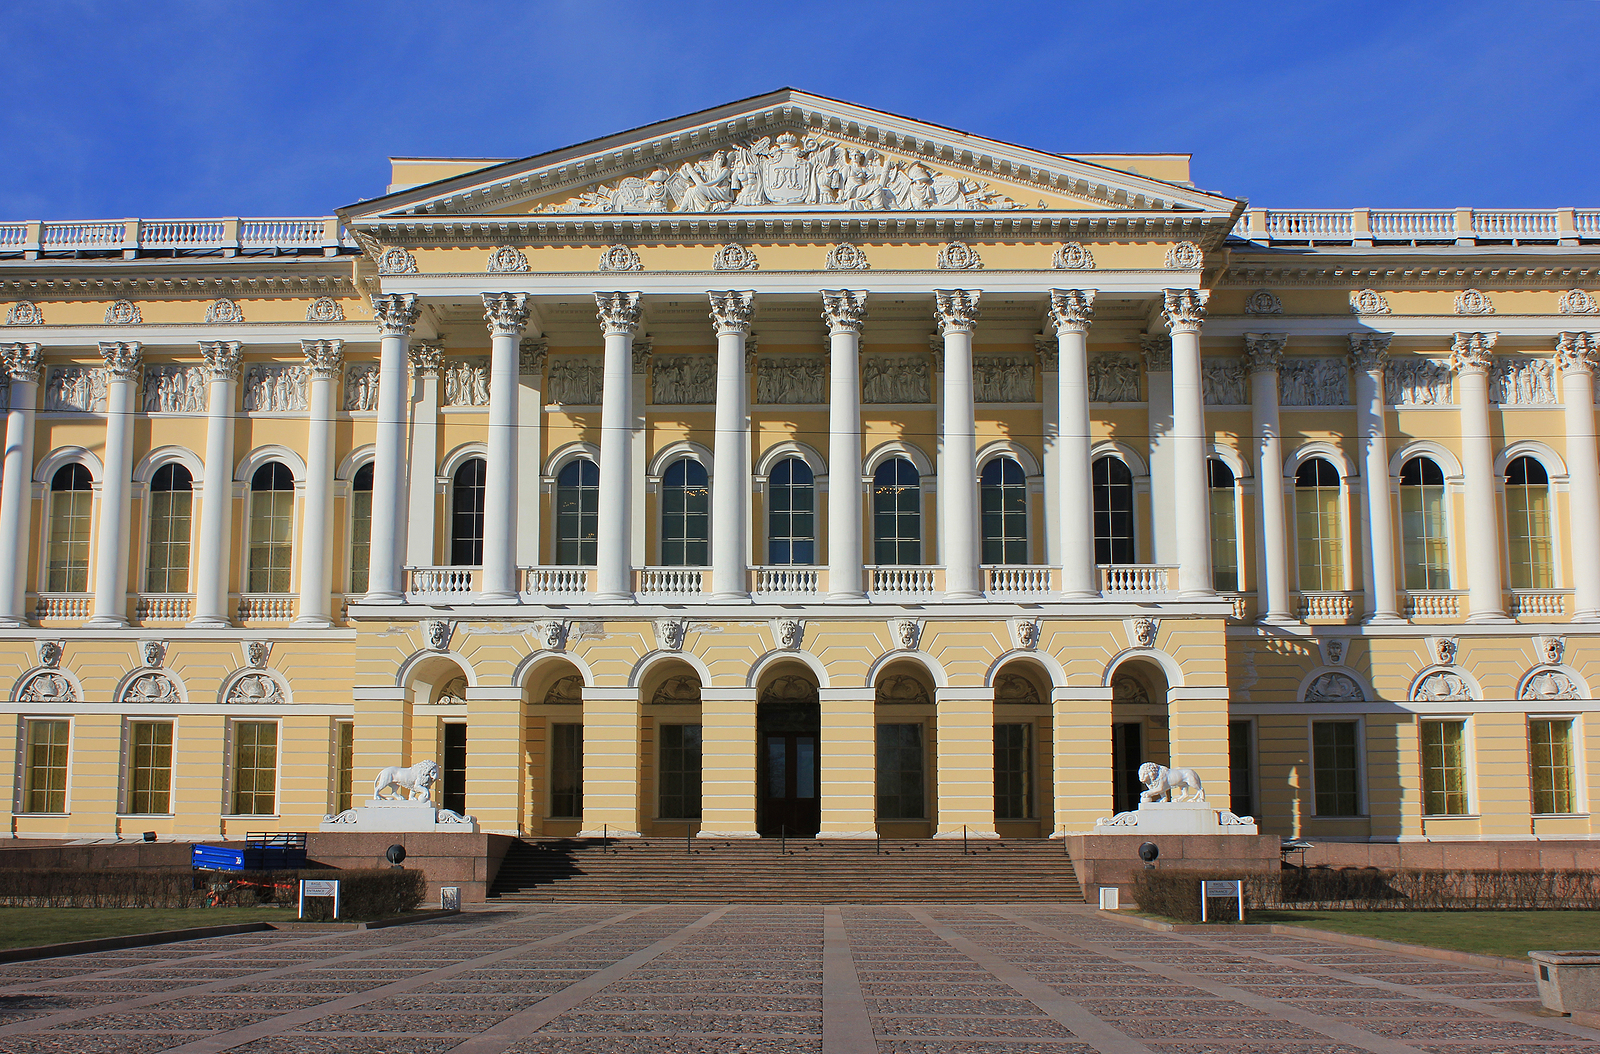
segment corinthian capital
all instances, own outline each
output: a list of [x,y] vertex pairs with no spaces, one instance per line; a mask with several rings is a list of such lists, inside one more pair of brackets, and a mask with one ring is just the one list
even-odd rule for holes
[[640,304],[641,292],[596,292],[595,297],[598,311],[597,316],[606,335],[635,333],[640,325],[641,313]]
[[979,316],[980,290],[951,290],[935,290],[937,323],[941,335],[951,332],[972,332]]
[[384,294],[372,297],[372,302],[375,321],[382,335],[387,336],[406,336],[412,332],[418,317],[417,299],[415,294]]
[[1593,373],[1600,364],[1600,333],[1580,332],[1560,332],[1557,342],[1557,363],[1562,373],[1575,372],[1586,372]]
[[867,292],[860,290],[822,290],[824,306],[822,317],[828,325],[830,334],[852,332],[857,334],[861,332],[866,315]]
[[339,376],[343,365],[342,340],[302,340],[301,345],[307,368],[312,376],[333,379]]
[[1266,372],[1275,373],[1279,371],[1283,352],[1287,342],[1287,334],[1245,333],[1244,338],[1245,349],[1244,357],[1248,373]]
[[235,382],[239,379],[242,363],[242,344],[238,341],[199,342],[204,362],[204,371],[209,382],[221,380]]
[[1143,334],[1140,338],[1141,347],[1146,361],[1147,372],[1156,373],[1172,373],[1172,342],[1169,336]]
[[526,325],[529,311],[527,294],[510,292],[494,293],[482,293],[484,317],[492,336],[519,336]]
[[1093,289],[1050,289],[1050,314],[1057,332],[1070,331],[1086,331],[1094,317],[1094,302],[1097,291]]
[[438,376],[441,369],[444,350],[442,343],[432,342],[416,342],[409,347],[409,368],[412,376]]
[[142,379],[142,344],[138,342],[100,342],[98,347],[111,381],[138,381]]
[[38,383],[41,373],[41,345],[37,343],[12,343],[4,346],[4,358],[6,371],[14,381]]
[[1209,290],[1185,289],[1163,289],[1163,312],[1170,329],[1175,332],[1198,331],[1206,316],[1206,304],[1209,298]]
[[711,308],[709,317],[713,320],[717,335],[747,334],[750,329],[754,291],[727,290],[723,291],[708,291],[708,297]]
[[1486,372],[1492,364],[1492,350],[1498,339],[1498,332],[1457,332],[1454,336],[1451,352],[1451,367],[1458,373],[1473,371]]
[[1348,335],[1349,349],[1349,362],[1355,370],[1363,372],[1380,372],[1385,369],[1388,359],[1388,347],[1393,335],[1389,333],[1361,332],[1353,332]]

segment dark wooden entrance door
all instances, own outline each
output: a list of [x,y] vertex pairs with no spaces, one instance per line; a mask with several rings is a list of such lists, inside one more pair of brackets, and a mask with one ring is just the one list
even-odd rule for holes
[[808,837],[816,835],[820,827],[819,764],[816,734],[796,732],[767,732],[763,737],[765,770],[761,834],[770,838],[782,835]]
[[453,722],[442,725],[443,743],[441,782],[443,788],[434,788],[435,801],[444,808],[465,815],[466,809],[465,789],[467,765],[467,724]]

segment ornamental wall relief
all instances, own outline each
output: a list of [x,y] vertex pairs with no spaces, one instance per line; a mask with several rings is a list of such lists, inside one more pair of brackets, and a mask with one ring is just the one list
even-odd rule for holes
[[1350,295],[1350,305],[1352,313],[1360,315],[1381,314],[1390,314],[1391,310],[1386,298],[1383,294],[1371,289],[1363,289]]
[[8,310],[6,321],[6,325],[44,325],[44,319],[40,308],[32,301],[23,300],[15,303]]
[[757,359],[756,382],[756,403],[761,404],[822,404],[825,400],[826,363],[821,356],[791,356],[785,357],[763,356]]
[[1553,359],[1538,357],[1512,356],[1495,356],[1489,375],[1489,397],[1491,402],[1503,405],[1548,405],[1557,403],[1556,365]]
[[15,697],[18,702],[49,703],[79,702],[76,686],[66,675],[51,669],[47,669],[28,674],[18,684]]
[[208,382],[203,368],[197,365],[162,364],[145,366],[142,404],[145,413],[204,413],[208,404]]
[[279,704],[288,702],[288,691],[269,670],[251,670],[238,675],[225,687],[223,698],[224,704]]
[[336,301],[329,297],[319,297],[308,306],[306,314],[306,321],[315,323],[338,322],[346,321],[343,307]]
[[907,355],[862,355],[862,401],[869,404],[902,403],[924,404],[930,402],[930,371],[927,356],[911,354]]
[[1559,311],[1563,314],[1593,314],[1600,313],[1600,306],[1591,294],[1581,289],[1572,289],[1561,296],[1559,303]]
[[829,270],[867,270],[870,266],[863,250],[854,244],[846,243],[838,243],[832,247],[826,257],[825,268]]
[[1201,375],[1204,400],[1207,405],[1241,405],[1249,403],[1245,365],[1243,360],[1236,356],[1221,357],[1207,357],[1202,360]]
[[1090,402],[1136,402],[1140,400],[1139,366],[1133,358],[1123,355],[1092,356],[1086,364]]
[[715,403],[716,390],[716,356],[707,354],[653,356],[652,369],[652,402],[657,405],[699,405]]
[[1095,264],[1094,258],[1090,249],[1079,243],[1074,242],[1062,246],[1054,255],[1052,261],[1052,267],[1056,269],[1093,269]]
[[377,363],[359,363],[345,366],[343,409],[350,412],[376,411],[378,399],[380,368]]
[[976,402],[995,403],[1032,402],[1036,397],[1033,359],[1016,356],[998,355],[976,355],[974,359],[974,398]]
[[205,321],[210,324],[235,323],[241,323],[245,321],[242,310],[236,301],[228,298],[220,298],[208,306]]
[[1342,357],[1285,357],[1281,362],[1279,372],[1280,404],[1284,406],[1345,406],[1350,404],[1347,364]]
[[1556,667],[1542,667],[1531,670],[1525,674],[1518,688],[1518,699],[1528,701],[1578,700],[1584,698],[1584,693],[1577,680],[1570,672]]
[[769,209],[810,209],[830,211],[989,210],[1024,207],[981,181],[942,172],[916,160],[904,160],[808,135],[804,139],[788,132],[721,149],[672,169],[658,168],[642,177],[628,176],[613,184],[603,184],[560,202],[545,205],[537,211],[559,213],[617,213],[715,212]]
[[1385,403],[1394,406],[1448,405],[1452,403],[1452,372],[1447,363],[1440,360],[1421,358],[1390,359],[1384,371]]
[[244,410],[254,412],[289,412],[306,410],[308,375],[304,366],[283,364],[256,364],[250,366],[244,375]]
[[1251,294],[1247,299],[1245,305],[1245,313],[1253,315],[1280,315],[1284,312],[1280,299],[1272,290],[1262,289]]
[[624,245],[614,245],[603,250],[598,268],[600,272],[629,272],[642,270],[642,262],[637,252],[632,247]]
[[1455,670],[1441,669],[1424,673],[1413,685],[1410,696],[1413,701],[1431,702],[1468,701],[1475,699],[1474,688],[1463,674]]
[[1306,686],[1303,697],[1305,701],[1360,702],[1365,700],[1363,689],[1355,679],[1347,674],[1334,671],[1329,671],[1318,675]]
[[601,402],[603,370],[603,357],[599,355],[566,355],[554,357],[550,360],[546,385],[546,397],[549,402],[560,405],[597,405]]
[[43,401],[45,410],[104,413],[106,396],[106,380],[104,370],[97,367],[75,366],[52,366],[48,372]]
[[118,701],[123,702],[148,703],[179,703],[183,701],[183,695],[179,686],[169,673],[151,670],[140,674],[128,680],[120,692]]
[[488,407],[490,399],[489,356],[466,356],[449,359],[443,367],[443,405],[458,407]]

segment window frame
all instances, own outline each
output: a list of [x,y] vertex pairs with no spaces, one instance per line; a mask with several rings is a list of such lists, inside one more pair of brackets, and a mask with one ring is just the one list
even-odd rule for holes
[[[1292,472],[1285,477],[1289,501],[1293,547],[1296,591],[1302,593],[1348,593],[1354,591],[1352,568],[1352,522],[1350,506],[1350,470],[1343,458],[1321,448],[1313,448],[1302,452],[1294,464]],[[1301,491],[1329,489],[1320,484],[1315,488],[1301,488],[1298,484],[1298,475],[1305,465],[1314,460],[1321,460],[1330,466],[1338,477],[1336,505],[1339,521],[1341,560],[1339,569],[1342,580],[1340,588],[1332,589],[1319,585],[1311,588],[1303,579],[1303,561],[1301,557],[1300,514],[1299,500]]]
[[[1427,449],[1405,450],[1397,460],[1398,465],[1393,478],[1392,496],[1397,514],[1396,528],[1399,544],[1395,550],[1401,564],[1398,577],[1401,590],[1408,592],[1449,592],[1458,590],[1460,578],[1456,565],[1456,547],[1454,543],[1454,499],[1455,493],[1447,467],[1433,450]],[[1439,471],[1442,481],[1440,495],[1442,506],[1442,542],[1444,549],[1444,572],[1450,584],[1439,586],[1430,584],[1420,589],[1413,589],[1405,578],[1411,565],[1406,555],[1407,538],[1406,521],[1406,495],[1409,490],[1419,490],[1432,484],[1422,484],[1413,489],[1402,482],[1406,467],[1414,461],[1427,461]]]
[[[1030,566],[1033,562],[1033,538],[1031,528],[1032,484],[1026,468],[1016,456],[1005,450],[992,454],[982,461],[978,475],[980,563],[986,566]],[[1002,522],[999,538],[992,539],[987,529],[986,493],[992,490],[999,493],[1001,507],[997,512]],[[997,561],[988,560],[986,551],[992,540],[1000,545],[1002,559]],[[1008,491],[1020,497],[1020,509],[1007,510],[1004,506]],[[1014,466],[1018,477],[1015,483],[1006,483],[1004,462]],[[1020,519],[1021,536],[1008,534],[1007,524]],[[985,479],[991,468],[997,468],[1000,478],[993,485]],[[1021,559],[1015,560],[1005,558],[1013,545],[1019,548]]]
[[[545,795],[546,819],[568,821],[582,819],[584,804],[583,798],[584,726],[582,720],[557,720],[553,717],[546,720],[547,736],[545,779]],[[576,737],[576,780],[572,794],[577,808],[570,814],[556,812],[556,759],[558,747],[555,730],[559,727],[574,727],[578,730]]]
[[[1479,818],[1479,803],[1476,788],[1475,743],[1474,727],[1471,714],[1460,713],[1456,714],[1434,714],[1418,715],[1417,735],[1421,816],[1423,820],[1454,820]],[[1457,723],[1462,726],[1462,794],[1465,800],[1465,813],[1428,813],[1427,767],[1425,758],[1426,744],[1424,740],[1423,725]]]
[[[595,567],[598,553],[599,504],[599,473],[598,462],[586,452],[580,452],[557,466],[551,478],[550,499],[551,533],[550,565],[558,567]],[[574,468],[580,476],[576,488],[579,498],[577,517],[579,536],[572,542],[577,545],[580,559],[584,554],[585,540],[582,536],[585,516],[592,515],[584,511],[582,497],[586,493],[593,492],[595,507],[593,514],[595,534],[586,544],[595,551],[596,560],[567,562],[562,559],[562,547],[565,541],[562,531],[563,515],[561,505],[564,486],[561,476]],[[595,482],[592,488],[582,483],[583,465],[593,466]]]
[[[655,818],[661,821],[695,823],[703,822],[705,790],[705,752],[704,725],[701,720],[661,718],[655,724]],[[698,737],[695,753],[699,760],[694,770],[698,781],[698,789],[691,795],[685,782],[685,789],[673,797],[698,802],[697,815],[677,815],[668,813],[663,806],[665,798],[664,781],[668,774],[666,762],[668,750],[679,750],[688,758],[691,749],[681,743],[675,747],[667,746],[665,733],[666,728],[683,729],[694,728]],[[685,767],[674,771],[685,776],[689,770]]]
[[[122,768],[122,790],[118,815],[129,817],[171,817],[176,815],[175,774],[175,762],[178,740],[177,718],[139,715],[125,718],[123,727],[124,757]],[[137,776],[139,769],[136,752],[138,748],[136,731],[139,727],[165,725],[169,730],[167,773],[167,808],[164,812],[142,811],[136,809],[138,793]]]
[[[874,818],[876,823],[927,822],[935,819],[930,813],[930,776],[936,777],[934,766],[930,765],[930,739],[927,720],[919,719],[885,720],[881,708],[874,716]],[[921,785],[921,816],[885,816],[882,811],[882,760],[884,747],[880,730],[885,727],[916,727],[917,731]],[[937,812],[937,804],[935,800],[932,811]]]
[[[891,453],[872,467],[868,482],[870,504],[866,527],[869,533],[873,566],[906,567],[927,566],[926,488],[925,481],[927,474],[905,453],[896,451]],[[884,514],[892,517],[894,535],[881,537],[878,528],[879,474],[895,464],[903,464],[917,477],[914,484],[895,479],[888,484],[902,491],[915,487],[914,509],[906,510],[899,508],[899,501]],[[913,562],[895,561],[886,563],[878,559],[880,543],[893,546],[897,557],[903,555],[900,548],[915,543],[917,560]],[[914,515],[916,524],[915,539],[902,536],[901,529]]]
[[[1501,527],[1505,531],[1502,552],[1502,566],[1505,588],[1509,590],[1555,590],[1563,588],[1564,581],[1561,560],[1560,515],[1557,507],[1558,477],[1565,481],[1565,472],[1552,471],[1553,458],[1538,450],[1529,450],[1518,445],[1509,447],[1501,453],[1505,463],[1496,472],[1496,486],[1499,493]],[[1512,488],[1523,486],[1510,483],[1508,479],[1512,465],[1525,458],[1538,465],[1545,475],[1545,538],[1549,552],[1548,566],[1549,586],[1514,584],[1516,567],[1513,558],[1510,503]]]
[[[103,481],[96,479],[93,466],[81,460],[75,459],[53,465],[44,481],[45,507],[41,533],[42,557],[39,563],[39,592],[75,595],[89,595],[93,594],[98,520],[99,488]],[[88,495],[88,509],[84,516],[84,589],[78,590],[52,588],[52,559],[54,544],[53,538],[58,497],[62,493],[80,493]],[[79,468],[88,476],[88,488],[80,490],[76,488],[57,490],[53,484],[58,476],[74,467]],[[68,545],[77,543],[69,540]]]
[[[195,482],[192,470],[182,460],[172,459],[160,463],[150,474],[149,479],[143,486],[144,509],[141,554],[141,561],[136,579],[141,593],[157,594],[194,595],[194,559],[197,547],[198,518],[195,514]],[[189,526],[187,544],[188,559],[184,568],[186,588],[178,590],[166,589],[158,590],[150,589],[151,556],[154,545],[154,512],[155,494],[187,493],[191,501],[187,515]],[[163,472],[181,470],[190,478],[187,491],[155,490],[156,478]]]
[[[1365,720],[1364,715],[1316,714],[1307,718],[1307,752],[1310,774],[1310,807],[1308,815],[1320,820],[1337,821],[1370,821]],[[1351,814],[1322,813],[1317,806],[1317,774],[1315,729],[1318,724],[1341,724],[1354,726],[1356,812]]]
[[355,581],[356,570],[357,524],[356,506],[357,494],[368,494],[367,531],[367,558],[365,571],[368,588],[370,586],[371,504],[372,486],[361,490],[356,487],[358,479],[365,473],[369,479],[375,476],[375,459],[368,458],[356,465],[351,472],[347,483],[345,566],[345,589],[347,594],[353,596],[365,595],[368,589],[357,589]]
[[[226,737],[226,766],[224,819],[261,819],[281,817],[282,800],[283,722],[277,718],[241,717],[229,719]],[[238,803],[239,766],[238,762],[239,730],[242,725],[271,725],[275,727],[273,782],[273,813],[241,813],[233,811]]]
[[[355,806],[357,799],[356,793],[354,735],[355,724],[353,719],[334,719],[331,730],[332,772],[331,801],[333,816]],[[344,738],[349,733],[349,765],[347,769]],[[343,786],[348,775],[350,787]]]
[[[452,567],[481,567],[486,523],[487,457],[483,453],[473,452],[457,461],[449,470],[445,515],[448,528],[445,534],[445,565]],[[475,463],[481,465],[481,485],[475,488],[480,499],[476,510],[468,514],[474,518],[477,531],[475,541],[470,538],[463,539],[458,534],[458,493],[461,487],[460,475]],[[457,562],[456,551],[458,544],[476,545],[477,561]]]
[[[1091,507],[1095,564],[1101,566],[1125,566],[1139,563],[1139,534],[1137,488],[1136,477],[1129,462],[1119,452],[1101,452],[1091,456],[1090,472],[1091,480]],[[1103,484],[1097,480],[1098,465],[1108,461],[1118,463],[1127,474],[1126,488],[1128,503],[1126,514],[1128,518],[1127,549],[1128,560],[1117,560],[1116,546],[1121,537],[1115,531],[1114,517],[1121,512],[1115,506],[1113,488],[1120,488],[1124,484],[1110,480],[1111,469],[1107,470],[1108,480]],[[1106,488],[1107,507],[1103,512],[1098,506],[1102,487]],[[1102,537],[1105,541],[1107,560],[1100,560]],[[1101,533],[1101,516],[1107,517],[1106,531]]]
[[[1213,587],[1219,593],[1246,592],[1246,571],[1242,509],[1243,477],[1238,466],[1215,451],[1207,452],[1208,530],[1211,540]],[[1222,589],[1217,583],[1217,543],[1215,530],[1216,510],[1211,503],[1218,492],[1225,489],[1230,492],[1232,505],[1231,512],[1234,544],[1233,564],[1234,584],[1231,589]],[[1211,466],[1213,462],[1228,471],[1232,479],[1231,485],[1226,488],[1212,486]]]
[[[1569,818],[1589,815],[1586,785],[1583,714],[1578,712],[1556,713],[1532,712],[1526,715],[1525,724],[1528,740],[1529,762],[1529,803],[1532,816],[1536,818]],[[1568,812],[1545,813],[1534,810],[1535,797],[1532,724],[1537,721],[1566,722],[1571,726],[1569,749],[1570,753],[1572,809]]]
[[[299,499],[300,480],[295,477],[294,470],[287,461],[277,458],[268,458],[251,467],[249,476],[245,482],[245,502],[244,519],[241,541],[244,551],[240,566],[240,593],[247,595],[293,596],[297,591],[299,547],[296,543],[300,530],[301,503]],[[251,554],[255,547],[253,534],[256,517],[256,499],[258,494],[288,494],[288,540],[281,543],[269,542],[267,548],[284,548],[288,553],[288,562],[284,570],[288,577],[286,588],[280,591],[250,589],[251,579],[255,571]],[[255,481],[258,474],[274,466],[280,467],[288,476],[290,485],[287,489],[256,490]],[[270,575],[272,569],[270,561],[265,573]]]
[[[993,741],[995,785],[995,822],[1032,822],[1040,819],[1038,776],[1038,742],[1040,738],[1036,721],[1024,718],[997,717],[994,723]],[[1000,739],[998,731],[1002,727],[1023,729],[1020,751],[1022,786],[1020,793],[1023,806],[1021,815],[1000,815],[999,765]]]
[[[763,566],[782,567],[812,567],[821,565],[821,540],[818,530],[819,520],[817,471],[808,459],[795,452],[785,452],[774,459],[765,474],[759,481],[758,488],[764,499],[762,550],[765,556]],[[811,529],[809,536],[793,534],[793,519],[798,514],[793,504],[787,510],[780,512],[774,508],[774,496],[780,489],[792,496],[801,489],[809,493],[809,508],[800,512],[810,517]],[[793,482],[794,469],[789,470],[790,482],[781,485],[773,480],[780,468],[791,463],[798,465],[811,477],[804,485]],[[812,560],[795,562],[792,558],[796,543],[810,543]],[[774,561],[773,546],[780,543],[790,546],[791,560],[781,563]],[[778,534],[773,531],[779,516],[786,518],[788,533]]]
[[[73,801],[73,762],[75,751],[75,717],[68,714],[22,714],[20,718],[19,741],[22,748],[20,771],[15,785],[17,797],[15,811],[18,816],[55,817],[71,816]],[[66,725],[66,755],[63,767],[62,807],[59,811],[36,811],[30,808],[33,790],[32,729],[35,724],[58,723]],[[53,793],[47,788],[46,794]]]

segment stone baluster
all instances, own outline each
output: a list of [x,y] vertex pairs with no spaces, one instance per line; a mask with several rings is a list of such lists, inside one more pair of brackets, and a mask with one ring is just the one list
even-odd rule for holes
[[363,602],[371,604],[400,604],[404,598],[401,559],[403,548],[407,497],[405,431],[407,407],[406,374],[410,338],[418,317],[417,299],[414,294],[386,294],[373,297],[374,315],[382,337],[375,442],[368,591]]
[[945,596],[951,599],[974,599],[982,596],[978,523],[975,412],[973,385],[973,333],[979,313],[980,290],[935,290],[936,316],[943,343],[944,379],[944,414],[942,434],[943,478],[939,480],[939,508],[941,512],[943,547],[941,561],[945,566]]
[[1457,374],[1460,405],[1459,430],[1462,447],[1470,612],[1467,622],[1506,622],[1501,569],[1501,546],[1496,483],[1493,470],[1493,451],[1489,417],[1488,372],[1492,365],[1492,351],[1499,334],[1494,332],[1457,332],[1453,338],[1451,364]]
[[828,601],[838,603],[865,603],[862,552],[863,539],[861,477],[861,401],[859,354],[862,329],[866,315],[866,290],[823,290],[823,317],[829,326],[830,364],[828,551]]
[[745,365],[745,341],[749,334],[754,293],[750,291],[710,291],[708,295],[718,343],[712,486],[712,599],[725,602],[749,599],[745,553],[749,538],[750,442],[748,431],[748,383]]
[[1096,290],[1051,289],[1051,317],[1056,330],[1058,358],[1058,407],[1057,456],[1059,464],[1058,503],[1059,557],[1062,568],[1062,594],[1068,598],[1085,598],[1098,596],[1095,561],[1089,400],[1087,369],[1087,333],[1093,318]]
[[409,349],[408,360],[415,391],[411,444],[406,563],[413,566],[427,566],[435,563],[435,530],[437,492],[440,379],[444,349],[439,342],[415,342]]
[[1406,621],[1399,615],[1396,605],[1395,559],[1386,427],[1384,374],[1388,358],[1387,349],[1392,334],[1359,332],[1349,334],[1350,362],[1355,372],[1355,404],[1358,434],[1362,447],[1367,531],[1365,587],[1369,599],[1365,621],[1375,623],[1396,623]]
[[1291,612],[1287,548],[1288,532],[1283,483],[1283,462],[1279,408],[1279,370],[1287,336],[1280,334],[1246,333],[1245,338],[1245,357],[1252,388],[1252,427],[1258,443],[1255,470],[1257,482],[1257,573],[1254,580],[1261,623],[1284,623],[1295,621]]
[[1163,309],[1172,338],[1173,462],[1173,493],[1177,531],[1180,596],[1209,596],[1215,593],[1211,567],[1209,495],[1200,348],[1200,330],[1205,317],[1206,291],[1187,289],[1165,289]]
[[128,626],[126,591],[129,547],[128,532],[131,514],[129,494],[132,468],[133,417],[143,375],[142,346],[139,342],[100,342],[99,347],[107,374],[106,428],[104,478],[101,484],[93,616],[85,625],[100,628]]
[[190,627],[227,627],[232,621],[228,600],[233,548],[230,535],[234,489],[234,442],[236,426],[234,412],[242,363],[242,344],[236,341],[200,342],[208,382],[207,433],[199,528],[199,559],[196,563],[194,611]]
[[485,488],[482,583],[481,599],[489,603],[516,603],[520,592],[516,577],[516,512],[518,433],[520,393],[520,342],[528,317],[527,295],[522,293],[483,293],[484,315],[491,332],[490,397]]
[[9,539],[9,548],[0,557],[0,628],[20,628],[26,626],[28,621],[25,609],[26,571],[29,566],[31,529],[30,503],[36,405],[41,369],[41,345],[37,343],[13,343],[3,346],[5,366],[11,382],[5,441],[3,473],[0,477],[0,539]]
[[1600,360],[1600,334],[1589,332],[1562,332],[1557,340],[1557,362],[1561,372],[1566,431],[1566,454],[1568,463],[1571,542],[1575,612],[1572,621],[1600,622],[1600,456],[1597,452],[1594,403],[1594,375]]
[[300,559],[299,612],[295,625],[317,627],[331,626],[330,599],[332,519],[331,515],[334,466],[334,429],[335,397],[343,370],[342,340],[301,340],[309,380],[307,466]]
[[595,294],[599,317],[604,332],[605,348],[603,364],[602,411],[598,496],[599,509],[606,510],[608,529],[600,532],[597,547],[597,601],[622,602],[632,600],[632,533],[633,519],[631,485],[633,394],[633,338],[640,325],[640,292],[608,292]]

